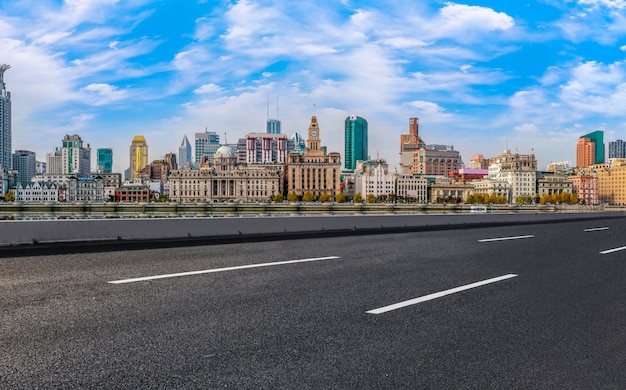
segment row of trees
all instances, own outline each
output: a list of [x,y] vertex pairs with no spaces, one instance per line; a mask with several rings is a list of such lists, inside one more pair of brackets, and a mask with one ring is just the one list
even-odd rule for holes
[[[534,197],[524,195],[516,199],[517,204],[537,203],[542,204],[578,204],[579,200],[575,194],[564,192],[549,195],[546,194],[540,197],[537,195]],[[407,202],[412,203],[416,199],[398,197],[394,194],[377,197],[373,194],[368,194],[364,199],[360,193],[357,193],[350,198],[341,192],[335,195],[334,201],[338,203],[343,203],[349,201],[356,203],[401,202]],[[468,195],[465,203],[470,204],[505,204],[509,201],[506,196],[499,196],[495,194],[485,194],[477,193]],[[301,197],[294,192],[289,193],[286,200],[290,202],[313,202],[318,201],[322,203],[331,201],[331,196],[326,193],[323,193],[317,197],[311,192],[307,191]],[[446,197],[440,197],[435,200],[439,203],[462,203],[462,198],[448,196]],[[284,198],[281,192],[274,196],[273,201],[278,202],[283,202]]]

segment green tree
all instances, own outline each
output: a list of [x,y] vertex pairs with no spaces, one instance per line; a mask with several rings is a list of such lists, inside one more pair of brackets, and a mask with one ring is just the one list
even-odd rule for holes
[[363,201],[362,197],[360,193],[357,193],[353,196],[352,201],[355,203],[362,203]]
[[169,194],[160,194],[158,200],[158,202],[168,202],[169,200]]
[[375,203],[377,201],[377,197],[373,194],[371,194],[371,193],[367,195],[366,200],[369,203]]
[[466,203],[469,204],[475,204],[476,202],[476,198],[474,194],[469,194],[466,200]]
[[335,197],[335,201],[339,203],[343,203],[346,202],[346,197],[344,193],[342,192],[338,192]]
[[330,200],[330,196],[325,192],[322,192],[319,197],[319,201],[323,203],[326,202],[328,202]]
[[311,202],[315,201],[315,195],[310,191],[306,191],[303,195],[302,201],[305,202]]
[[5,201],[10,202],[16,201],[15,200],[16,198],[15,193],[13,190],[9,190],[5,196]]
[[287,200],[290,202],[297,202],[299,199],[298,195],[294,192],[296,191],[292,191],[292,192],[288,194]]
[[273,201],[275,202],[282,203],[284,199],[283,194],[280,192],[279,192],[274,196]]

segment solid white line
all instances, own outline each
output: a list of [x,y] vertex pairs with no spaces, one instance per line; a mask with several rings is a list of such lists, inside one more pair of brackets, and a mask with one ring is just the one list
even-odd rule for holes
[[626,246],[622,247],[621,247],[608,250],[602,251],[601,250],[600,254],[607,254],[623,250],[626,250]]
[[497,241],[510,240],[519,239],[532,238],[535,236],[533,235],[525,235],[521,236],[515,236],[507,237],[495,238],[483,239],[477,240],[480,242],[486,242]]
[[431,300],[466,290],[492,283],[512,278],[519,275],[514,274],[509,274],[498,277],[477,282],[451,289],[417,298],[405,301],[379,308],[367,311],[368,314],[380,314],[401,308]]
[[598,231],[607,230],[610,228],[608,227],[601,227],[599,228],[594,228],[584,229],[584,232],[589,232]]
[[238,266],[205,270],[185,272],[142,277],[110,281],[107,283],[115,284],[119,284],[153,280],[160,279],[203,274],[220,272],[238,270],[262,267],[308,262],[328,260],[341,258],[338,256],[329,256],[327,257],[313,258],[294,260],[266,263]]

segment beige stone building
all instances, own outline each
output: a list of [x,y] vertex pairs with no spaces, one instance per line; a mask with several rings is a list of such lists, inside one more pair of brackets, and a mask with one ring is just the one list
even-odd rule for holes
[[320,130],[315,116],[312,116],[308,132],[307,146],[304,150],[302,155],[295,152],[291,153],[287,156],[287,161],[285,166],[286,174],[287,194],[294,192],[300,196],[308,191],[312,192],[316,197],[325,192],[333,198],[340,190],[341,157],[339,153],[333,152],[326,154],[324,149],[321,145]]
[[430,185],[429,190],[429,200],[434,203],[445,202],[465,202],[468,196],[474,192],[474,186],[472,183],[456,182],[448,178],[442,178],[437,178],[436,182]]
[[592,165],[590,168],[596,173],[598,184],[598,198],[600,203],[619,204],[626,204],[626,159],[618,158],[620,159],[609,159],[609,163]]
[[169,196],[172,201],[220,201],[225,200],[246,201],[270,200],[280,191],[281,166],[273,164],[259,164],[238,166],[235,150],[227,146],[221,146],[214,156],[214,163],[197,169],[193,169],[186,167],[171,171],[169,175]]

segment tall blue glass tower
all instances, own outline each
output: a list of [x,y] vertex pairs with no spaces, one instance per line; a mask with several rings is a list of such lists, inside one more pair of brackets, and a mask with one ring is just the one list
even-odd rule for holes
[[354,115],[345,118],[345,169],[352,170],[356,169],[356,160],[368,160],[368,124],[365,119]]

